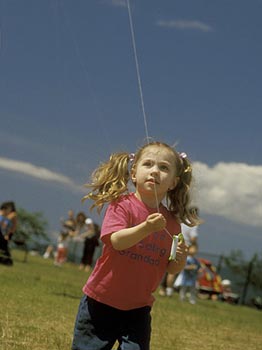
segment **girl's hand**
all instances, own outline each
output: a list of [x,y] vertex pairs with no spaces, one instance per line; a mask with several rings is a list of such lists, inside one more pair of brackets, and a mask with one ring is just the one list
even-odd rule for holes
[[164,216],[162,214],[158,213],[153,213],[148,216],[146,220],[146,225],[150,233],[162,230],[166,227],[166,220]]
[[175,260],[170,261],[167,268],[167,272],[170,274],[175,275],[182,271],[184,268],[186,264],[186,261],[188,253],[188,247],[185,243],[184,240],[183,240],[178,243],[178,244],[176,252],[176,256]]
[[185,243],[184,240],[183,240],[178,243],[178,244],[176,252],[176,256],[175,261],[178,267],[182,266],[181,267],[181,271],[183,269],[186,263],[186,261],[188,253],[188,247]]
[[166,225],[166,220],[162,214],[158,213],[154,213],[149,215],[146,220],[139,224],[133,227],[126,228],[112,233],[110,236],[111,243],[114,249],[118,250],[122,250],[127,249],[133,246],[145,238],[150,234],[164,229]]

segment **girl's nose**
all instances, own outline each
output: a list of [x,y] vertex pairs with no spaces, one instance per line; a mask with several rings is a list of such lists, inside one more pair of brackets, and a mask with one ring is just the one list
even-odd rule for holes
[[157,174],[159,171],[159,169],[157,165],[154,165],[151,170],[151,174]]

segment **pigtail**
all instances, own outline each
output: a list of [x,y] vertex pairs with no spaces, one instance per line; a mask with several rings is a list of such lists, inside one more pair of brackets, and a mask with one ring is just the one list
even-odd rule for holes
[[190,190],[192,179],[192,166],[190,162],[185,153],[179,154],[178,153],[177,162],[178,178],[178,182],[176,186],[173,190],[169,191],[167,195],[167,200],[169,208],[179,220],[189,226],[194,226],[198,225],[202,222],[196,213],[192,212],[189,207],[190,203]]
[[91,209],[97,207],[98,212],[102,212],[101,211],[105,203],[113,201],[118,199],[120,195],[128,191],[128,187],[127,186],[130,178],[129,169],[128,171],[129,153],[116,153],[111,155],[108,162],[102,163],[93,173],[91,177],[92,181],[90,184],[86,184],[85,186],[92,189],[87,195],[83,197],[83,201],[87,199],[90,199],[94,201],[94,203],[91,207]]

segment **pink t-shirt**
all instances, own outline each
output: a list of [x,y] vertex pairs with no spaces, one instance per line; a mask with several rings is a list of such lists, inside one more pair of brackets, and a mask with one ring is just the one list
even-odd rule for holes
[[[149,214],[156,212],[156,210],[148,207],[132,193],[131,194],[123,196],[117,201],[110,204],[106,211],[101,231],[101,238],[104,244],[102,255],[98,260],[94,269],[83,289],[83,292],[90,297],[100,302],[122,310],[128,310],[146,306],[151,306],[154,301],[153,293],[159,285],[166,271],[172,242],[170,235],[165,231],[154,232],[138,243],[130,248],[120,251],[114,249],[111,244],[110,235],[111,234],[122,229],[135,226],[146,220]],[[180,226],[164,205],[160,205],[159,211],[163,214],[167,221],[167,230],[172,235],[177,235],[181,230]]]

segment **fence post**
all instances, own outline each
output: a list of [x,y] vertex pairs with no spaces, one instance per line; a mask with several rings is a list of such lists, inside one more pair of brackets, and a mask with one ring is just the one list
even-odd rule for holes
[[246,300],[247,293],[251,278],[253,267],[254,264],[257,258],[257,254],[255,254],[249,263],[248,266],[246,280],[244,286],[242,295],[242,299],[241,304],[245,306]]
[[219,274],[221,270],[222,265],[224,258],[224,257],[225,256],[221,255],[220,254],[217,266],[217,273]]

